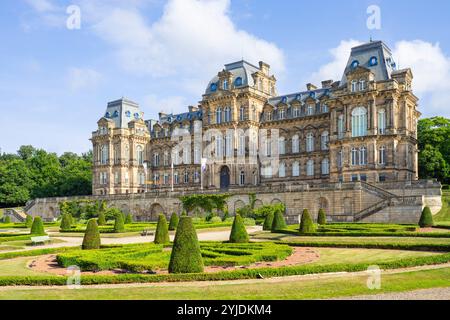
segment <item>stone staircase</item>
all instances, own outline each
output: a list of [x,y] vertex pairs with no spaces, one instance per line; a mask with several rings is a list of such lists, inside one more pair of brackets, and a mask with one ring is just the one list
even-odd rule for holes
[[17,222],[25,222],[26,218],[26,214],[24,210],[25,209],[19,208],[7,208],[9,209],[5,209],[4,212],[5,214],[10,216],[14,222],[14,220]]

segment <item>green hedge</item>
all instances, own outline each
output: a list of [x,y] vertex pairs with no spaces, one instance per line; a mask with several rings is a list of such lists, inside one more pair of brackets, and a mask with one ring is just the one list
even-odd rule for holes
[[[438,238],[450,238],[450,232],[431,232],[423,233],[401,232],[356,232],[358,231],[350,232],[319,232],[301,234],[301,236],[322,237],[415,237]],[[287,229],[277,230],[275,233],[289,234],[299,236],[299,229],[297,228],[295,229]]]

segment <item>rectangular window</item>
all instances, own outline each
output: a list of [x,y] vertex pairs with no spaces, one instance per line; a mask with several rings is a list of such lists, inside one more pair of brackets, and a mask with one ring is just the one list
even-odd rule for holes
[[352,175],[352,182],[356,182],[360,180],[357,178],[359,178],[358,175]]

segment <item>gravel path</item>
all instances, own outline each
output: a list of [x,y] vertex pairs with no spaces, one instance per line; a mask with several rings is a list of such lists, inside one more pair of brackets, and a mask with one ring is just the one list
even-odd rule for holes
[[450,287],[446,288],[442,288],[424,289],[404,292],[392,293],[381,294],[369,295],[364,295],[358,296],[337,298],[332,300],[450,300]]

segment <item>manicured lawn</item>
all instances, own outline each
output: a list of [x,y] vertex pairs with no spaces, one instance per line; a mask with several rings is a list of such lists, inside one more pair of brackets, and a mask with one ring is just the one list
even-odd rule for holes
[[38,275],[48,275],[48,273],[40,273],[30,269],[27,266],[28,262],[34,258],[32,257],[20,257],[12,259],[4,260],[0,261],[0,276],[12,276],[21,275],[25,276]]
[[437,222],[448,222],[450,225],[450,191],[443,191],[442,200],[442,208],[440,212],[433,217],[434,221]]
[[237,284],[230,282],[217,283],[211,282],[192,283],[156,284],[141,286],[124,286],[116,288],[93,288],[83,287],[77,290],[62,288],[0,288],[0,299],[105,299],[109,300],[120,299],[152,300],[159,299],[173,300],[190,299],[215,299],[220,300],[231,299],[322,299],[345,296],[406,291],[450,286],[448,279],[450,279],[450,268],[382,275],[381,290],[371,290],[366,287],[367,276],[349,276],[343,275],[338,278],[312,279],[287,278],[262,280],[253,280],[245,283]]

